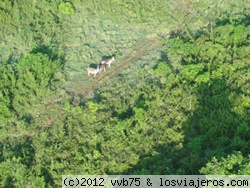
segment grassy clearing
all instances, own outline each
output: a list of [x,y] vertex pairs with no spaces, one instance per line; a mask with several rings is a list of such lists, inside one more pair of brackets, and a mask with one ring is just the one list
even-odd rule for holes
[[[114,55],[116,59],[111,69],[107,69],[106,75],[110,76],[119,74],[127,69],[126,67],[119,69],[118,67],[125,63],[129,63],[126,61],[135,55],[144,51],[146,52],[149,50],[143,46],[139,46],[152,38],[156,38],[161,32],[167,32],[166,28],[161,30],[164,26],[158,22],[153,22],[149,21],[145,23],[136,22],[128,23],[128,22],[123,15],[121,20],[118,21],[116,15],[110,16],[113,12],[98,12],[98,9],[93,9],[99,14],[94,16],[94,14],[86,15],[86,10],[81,8],[72,16],[71,20],[73,20],[69,25],[69,31],[65,35],[67,40],[63,41],[65,46],[66,58],[67,63],[65,67],[68,77],[67,83],[65,83],[64,88],[69,93],[81,94],[86,92],[86,90],[97,84],[96,82],[104,72],[100,73],[97,78],[93,78],[93,75],[88,77],[86,69],[91,66],[92,67],[97,66],[101,59],[108,56]],[[140,63],[134,58],[130,60],[130,66],[128,66],[132,74],[136,71]],[[150,56],[148,59],[144,58],[144,64],[150,64],[151,58]],[[159,53],[159,46],[157,49],[153,49]],[[154,42],[152,42],[152,46],[154,46]],[[142,54],[146,56],[146,53]],[[112,80],[115,78],[109,78]]]

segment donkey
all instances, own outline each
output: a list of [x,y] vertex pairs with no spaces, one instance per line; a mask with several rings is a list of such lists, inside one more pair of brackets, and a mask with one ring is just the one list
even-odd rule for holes
[[94,77],[96,77],[96,75],[100,70],[99,66],[98,65],[97,69],[93,68],[87,68],[88,74],[89,75],[90,74],[94,74]]
[[99,65],[100,73],[103,69],[105,72],[106,68],[106,64],[102,64],[101,61]]
[[108,64],[109,66],[110,67],[111,67],[111,63],[115,60],[114,56],[108,59],[103,60],[102,59],[101,64]]

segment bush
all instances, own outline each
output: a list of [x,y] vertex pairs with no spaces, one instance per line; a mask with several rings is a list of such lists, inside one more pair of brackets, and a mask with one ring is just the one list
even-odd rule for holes
[[71,3],[67,2],[63,3],[60,3],[58,8],[59,12],[65,15],[73,15],[75,11]]

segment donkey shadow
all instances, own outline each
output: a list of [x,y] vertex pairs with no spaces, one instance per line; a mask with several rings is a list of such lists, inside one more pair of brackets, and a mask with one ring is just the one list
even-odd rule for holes
[[109,58],[115,57],[115,58],[117,57],[113,54],[114,55],[105,56],[107,55],[103,56],[102,55],[102,60],[111,59]]
[[89,68],[95,68],[96,69],[99,65],[99,63],[91,63],[89,66]]

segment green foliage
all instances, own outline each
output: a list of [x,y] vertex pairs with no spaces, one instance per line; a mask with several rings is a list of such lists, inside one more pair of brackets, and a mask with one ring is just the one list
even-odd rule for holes
[[59,12],[65,15],[73,15],[75,11],[71,3],[69,2],[62,2],[64,3],[60,3],[58,7]]
[[61,65],[60,61],[53,61],[49,60],[48,56],[40,53],[35,54],[28,54],[19,60],[16,67],[17,71],[17,76],[16,83],[15,87],[12,92],[12,106],[15,110],[22,118],[27,112],[26,108],[30,108],[38,103],[37,99],[41,99],[48,94],[50,89],[50,85],[54,76],[56,72],[60,69]]
[[[50,81],[56,72],[60,67],[61,62],[57,61],[52,62],[47,55],[41,54],[42,53],[38,53],[36,54],[28,54],[19,60],[18,65],[17,63],[18,79],[18,85],[20,81],[24,83],[22,84],[32,84],[32,82],[35,82],[37,85],[37,87],[41,87],[43,88],[47,87]],[[34,81],[32,81],[28,80],[29,78]],[[30,87],[28,88],[33,89],[31,85]]]
[[5,62],[5,63],[0,64],[0,70],[2,73],[0,76],[0,107],[1,111],[0,118],[0,124],[2,125],[7,122],[8,118],[12,117],[11,116],[11,109],[10,111],[11,105],[11,94],[13,90],[15,83],[15,73],[12,67]]
[[[250,132],[249,121],[250,94],[249,63],[249,9],[242,9],[242,5],[249,6],[245,1],[221,1],[216,7],[207,1],[167,1],[133,1],[111,0],[107,1],[77,0],[70,2],[59,0],[54,1],[46,0],[36,1],[30,0],[17,2],[4,0],[0,2],[0,53],[1,57],[0,72],[0,187],[61,187],[61,174],[68,174],[184,174],[249,174],[249,136]],[[101,59],[113,55],[117,60],[104,72],[100,72],[95,79],[85,73],[87,67],[96,65]]]
[[158,76],[164,76],[168,75],[172,72],[170,67],[165,63],[167,62],[160,62],[157,66],[157,67],[154,71],[153,75]]
[[11,19],[11,14],[10,16],[9,12],[11,8],[11,2],[7,2],[1,1],[0,4],[1,9],[0,10],[0,26],[4,25],[4,24],[9,22]]
[[63,36],[65,25],[65,21],[58,16],[58,12],[57,8],[59,3],[62,0],[55,1],[41,0],[43,1],[23,0],[16,2],[12,2],[7,0],[3,0],[0,4],[1,9],[0,12],[1,15],[0,18],[1,29],[0,36],[2,42],[0,44],[0,53],[3,58],[6,59],[10,56],[12,60],[16,62],[22,55],[30,52],[34,46],[49,45],[52,43],[57,44],[64,40],[64,36]]
[[[182,68],[181,73],[183,74],[183,78],[189,81],[191,81],[195,79],[196,79],[197,75],[202,72],[203,72],[204,68],[204,65],[202,64],[193,64],[189,65],[183,65]],[[201,82],[199,81],[201,80],[197,79],[198,82]]]
[[98,113],[97,112],[98,108],[98,104],[95,103],[91,101],[89,102],[88,103],[89,112],[92,114]]
[[202,174],[211,175],[235,175],[244,175],[249,174],[249,166],[250,160],[249,156],[246,158],[243,157],[241,152],[236,152],[232,154],[227,156],[226,158],[222,158],[218,161],[214,156],[211,161],[212,162],[207,163],[205,168],[204,166],[200,171]]
[[[190,43],[188,35],[184,35],[180,38],[174,38],[169,40],[169,53],[170,61],[176,60],[178,55],[180,75],[181,82],[191,84],[190,90],[198,97],[199,106],[190,118],[184,125],[187,134],[185,148],[183,152],[183,157],[180,161],[181,166],[189,173],[198,173],[193,169],[198,169],[205,164],[204,158],[212,158],[213,156],[222,157],[234,151],[242,151],[245,155],[247,151],[246,147],[247,143],[245,135],[240,130],[247,131],[245,115],[248,109],[242,106],[241,113],[234,114],[235,102],[241,97],[236,95],[230,96],[230,93],[234,93],[241,92],[246,94],[248,91],[236,83],[241,82],[244,77],[244,84],[247,84],[248,77],[245,73],[249,66],[246,62],[248,57],[239,56],[235,55],[248,47],[248,27],[238,22],[236,26],[235,23],[228,22],[213,28],[213,38],[208,38],[210,32],[209,28],[201,32],[202,34],[195,40]],[[223,172],[225,163],[221,164],[221,170],[217,170],[214,174],[219,174]],[[247,104],[248,99],[244,99],[244,103]],[[190,46],[194,47],[195,50],[191,50]],[[242,75],[242,78],[237,77],[236,75]],[[185,167],[185,163],[190,165]],[[211,166],[216,165],[212,162]],[[241,66],[238,61],[242,62]]]
[[[9,160],[0,164],[0,168],[1,178],[0,176],[1,187],[24,187],[28,186],[27,181],[25,178],[26,175],[28,171],[27,167],[19,162],[21,160],[19,159],[14,158],[11,160]],[[2,178],[3,176],[3,180]]]

